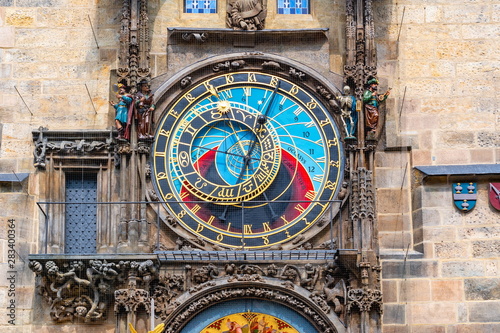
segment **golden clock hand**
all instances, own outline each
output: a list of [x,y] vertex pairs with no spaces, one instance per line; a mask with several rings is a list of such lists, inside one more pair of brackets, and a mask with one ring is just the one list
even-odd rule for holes
[[[234,156],[245,158],[245,155],[243,155],[232,153],[225,151],[220,150],[212,148],[205,147],[196,145],[191,145],[191,147],[203,149],[207,150],[221,153]],[[253,160],[259,160],[256,158],[249,158]]]
[[234,128],[232,124],[231,119],[229,116],[229,111],[228,111],[224,113],[224,114],[228,121],[228,124],[232,131],[236,139],[238,145],[242,152],[245,153],[245,150],[241,142],[241,139],[238,134]]
[[258,121],[260,125],[262,121],[262,123],[262,124],[266,122],[267,118],[267,116],[271,108],[273,101],[278,89],[279,89],[281,81],[278,80],[276,86],[271,95],[268,99],[268,103],[265,103],[266,108],[264,113],[263,114],[264,117],[263,120],[260,119]]

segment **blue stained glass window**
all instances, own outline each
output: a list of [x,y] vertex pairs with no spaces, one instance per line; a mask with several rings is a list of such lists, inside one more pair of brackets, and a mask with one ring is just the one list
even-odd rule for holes
[[196,13],[207,14],[216,13],[217,5],[217,0],[185,0],[185,13]]
[[309,1],[311,0],[278,0],[278,14],[309,14]]

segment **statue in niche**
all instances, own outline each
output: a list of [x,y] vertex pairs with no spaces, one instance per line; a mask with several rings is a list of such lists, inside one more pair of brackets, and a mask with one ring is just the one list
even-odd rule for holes
[[343,89],[344,94],[336,96],[337,99],[340,105],[342,119],[347,138],[355,138],[358,116],[356,108],[356,99],[351,93],[351,88],[346,85]]
[[114,107],[116,111],[115,120],[115,125],[118,131],[117,139],[129,139],[129,133],[127,133],[129,118],[130,109],[133,107],[133,97],[128,92],[128,88],[122,83],[115,85],[116,92],[117,104],[110,101],[110,105]]
[[364,91],[363,98],[364,107],[366,123],[366,127],[368,132],[374,133],[377,129],[380,115],[379,110],[379,105],[387,99],[390,93],[390,88],[383,94],[378,94],[378,87],[379,83],[376,78],[370,78],[367,83],[367,89]]
[[149,139],[153,138],[151,125],[153,114],[155,107],[153,100],[154,94],[151,93],[150,86],[147,81],[144,80],[140,82],[140,91],[136,93],[135,98],[136,119],[138,120],[138,137],[140,140]]
[[247,30],[252,31],[264,29],[264,23],[267,11],[265,10],[261,0],[229,0],[227,8],[227,26],[235,30]]

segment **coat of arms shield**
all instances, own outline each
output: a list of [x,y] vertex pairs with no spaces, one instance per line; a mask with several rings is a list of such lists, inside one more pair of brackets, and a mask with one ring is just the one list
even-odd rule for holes
[[466,212],[471,211],[475,206],[477,198],[477,183],[468,182],[466,183],[453,183],[452,185],[453,197],[455,205],[459,210]]
[[495,209],[500,211],[500,183],[490,183],[489,186],[489,201],[492,207],[496,208]]

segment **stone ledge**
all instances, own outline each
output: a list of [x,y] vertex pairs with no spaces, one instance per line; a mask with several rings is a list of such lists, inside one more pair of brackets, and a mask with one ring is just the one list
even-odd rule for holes
[[381,250],[380,255],[381,260],[404,260],[405,258],[410,259],[422,259],[424,258],[424,254],[420,252],[412,250],[407,252],[405,251],[393,251]]
[[424,177],[431,176],[442,176],[465,175],[487,175],[500,174],[500,164],[474,164],[472,165],[450,165],[428,166],[415,166],[414,168],[422,173]]
[[172,27],[167,29],[169,34],[168,45],[174,45],[182,43],[193,43],[195,44],[226,41],[228,44],[232,44],[236,47],[254,47],[259,43],[277,39],[281,40],[289,38],[300,39],[306,41],[326,39],[329,28],[303,29],[268,29],[251,31],[215,28],[194,28]]

